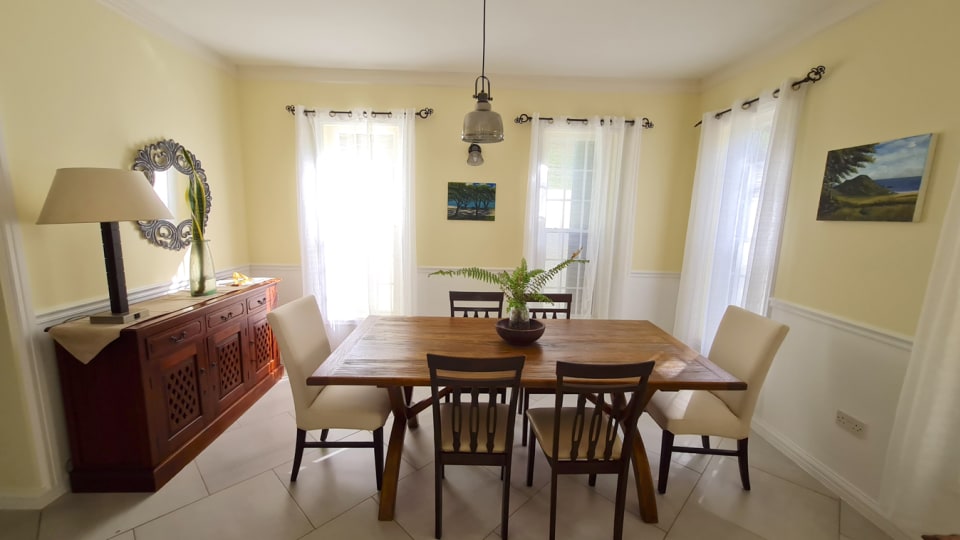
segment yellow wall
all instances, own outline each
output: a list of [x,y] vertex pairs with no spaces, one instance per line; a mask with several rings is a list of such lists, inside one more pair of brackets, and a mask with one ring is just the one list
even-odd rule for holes
[[[298,264],[296,185],[293,118],[283,108],[289,104],[338,109],[362,108],[378,110],[405,107],[431,107],[436,111],[429,119],[416,121],[416,185],[418,266],[461,266],[514,267],[521,256],[529,149],[530,125],[517,125],[512,120],[521,113],[578,116],[605,114],[649,117],[657,127],[643,132],[633,269],[648,271],[679,271],[681,263],[697,136],[690,124],[699,116],[697,95],[686,93],[631,93],[567,92],[544,89],[532,90],[495,86],[493,108],[505,118],[505,142],[483,146],[484,164],[474,168],[465,164],[467,145],[459,139],[464,114],[473,108],[471,80],[465,80],[462,87],[338,84],[252,78],[241,79],[241,108],[243,112],[244,166],[247,176],[249,231],[253,264]],[[497,213],[495,222],[450,222],[446,220],[447,181],[480,181],[497,183]]]
[[35,490],[40,483],[35,450],[33,446],[31,429],[28,423],[20,370],[11,341],[10,327],[7,319],[2,291],[0,291],[0,374],[0,423],[0,455],[4,456],[0,463],[0,494],[21,493]]
[[[771,88],[788,75],[803,75],[811,67],[822,63],[828,70],[823,80],[809,88],[796,151],[781,254],[774,297],[908,336],[914,333],[938,236],[960,156],[960,103],[955,96],[960,77],[956,68],[960,37],[954,26],[960,18],[960,3],[947,0],[924,0],[909,2],[885,2],[831,28],[807,43],[711,88],[702,95],[704,111],[729,107],[735,99],[756,96],[758,91]],[[826,155],[829,150],[930,132],[939,134],[920,223],[818,222],[816,215]]]
[[[56,168],[81,166],[129,168],[139,147],[163,138],[173,138],[195,153],[207,173],[213,196],[208,235],[213,241],[214,260],[222,268],[248,263],[244,210],[245,202],[243,171],[239,161],[236,80],[232,74],[148,32],[95,1],[43,0],[15,0],[5,2],[0,23],[0,71],[4,81],[0,96],[0,118],[4,122],[17,210],[22,230],[36,310],[41,313],[49,309],[107,297],[99,229],[95,224],[34,226]],[[170,281],[185,252],[173,253],[145,242],[134,223],[122,223],[121,231],[128,290]]]

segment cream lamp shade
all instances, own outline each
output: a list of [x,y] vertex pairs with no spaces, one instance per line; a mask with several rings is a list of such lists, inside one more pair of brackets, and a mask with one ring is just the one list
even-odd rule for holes
[[169,219],[173,217],[142,173],[130,170],[99,168],[64,168],[57,171],[37,221],[38,224],[100,223],[111,311],[91,316],[90,321],[95,324],[123,324],[145,318],[147,314],[146,310],[130,310],[128,305],[118,221]]
[[53,181],[38,219],[37,224],[92,223],[163,219],[173,219],[172,215],[154,190],[142,172],[130,170],[99,168],[63,168],[57,170]]

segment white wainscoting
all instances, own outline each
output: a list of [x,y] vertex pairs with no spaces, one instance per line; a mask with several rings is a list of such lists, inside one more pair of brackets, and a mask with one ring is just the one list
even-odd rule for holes
[[301,270],[300,265],[250,265],[250,277],[266,277],[279,278],[281,281],[277,284],[278,298],[278,306],[301,297],[303,293]]
[[[753,425],[755,431],[877,525],[896,538],[896,528],[884,518],[879,500],[884,463],[901,388],[912,346],[910,338],[842,319],[829,314],[780,300],[771,301],[771,317],[790,326],[790,330],[768,375],[755,413]],[[836,426],[835,419],[838,408],[865,423],[866,429],[861,436],[854,435]]]

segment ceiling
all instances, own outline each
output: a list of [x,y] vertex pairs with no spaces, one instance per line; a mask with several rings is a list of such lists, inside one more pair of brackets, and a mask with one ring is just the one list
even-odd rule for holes
[[[486,73],[518,76],[600,78],[639,81],[699,81],[714,76],[734,64],[772,50],[781,50],[878,0],[491,0],[487,1]],[[440,73],[479,73],[481,68],[483,0],[100,0],[107,5],[161,33],[176,34],[239,67],[308,68]]]

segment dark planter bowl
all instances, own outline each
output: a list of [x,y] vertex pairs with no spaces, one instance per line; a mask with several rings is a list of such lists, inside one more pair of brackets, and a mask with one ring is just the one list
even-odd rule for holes
[[499,319],[496,324],[496,331],[503,340],[512,345],[528,345],[534,342],[542,336],[545,328],[543,324],[535,319],[530,319],[530,329],[519,329],[509,328],[509,319]]

